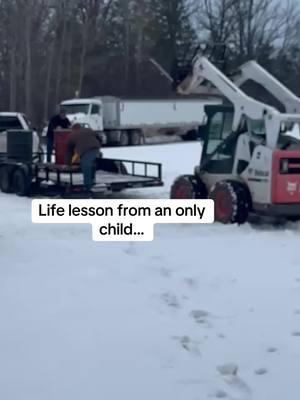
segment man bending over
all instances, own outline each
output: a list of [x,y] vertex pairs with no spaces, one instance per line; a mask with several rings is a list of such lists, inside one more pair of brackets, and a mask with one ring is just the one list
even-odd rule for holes
[[71,166],[72,162],[72,158],[76,152],[80,159],[80,163],[84,178],[84,185],[87,192],[90,192],[94,183],[96,169],[95,168],[95,162],[100,154],[101,140],[93,130],[81,127],[80,124],[75,124],[72,128],[72,132],[68,138],[67,144],[66,163]]

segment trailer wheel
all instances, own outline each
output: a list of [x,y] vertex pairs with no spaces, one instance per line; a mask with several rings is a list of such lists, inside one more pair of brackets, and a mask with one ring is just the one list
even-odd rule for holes
[[22,197],[28,196],[30,192],[31,181],[29,172],[26,167],[19,167],[13,172],[12,186],[14,193],[19,196]]
[[251,209],[251,196],[247,187],[239,182],[233,181],[221,181],[216,184],[211,190],[209,194],[209,198],[214,200],[215,204],[215,220],[224,224],[241,224],[245,223],[248,219],[249,213]]
[[138,130],[134,130],[130,132],[130,145],[134,146],[138,146],[142,144],[142,133]]
[[170,194],[171,199],[203,199],[207,198],[207,190],[205,184],[198,178],[193,175],[184,175],[180,176],[176,179],[171,187],[171,196]]
[[3,166],[1,167],[0,168],[0,190],[4,193],[11,193],[13,192],[12,187],[12,168],[9,166]]
[[129,137],[129,132],[125,131],[123,131],[120,133],[119,144],[120,146],[124,147],[128,146],[130,142]]

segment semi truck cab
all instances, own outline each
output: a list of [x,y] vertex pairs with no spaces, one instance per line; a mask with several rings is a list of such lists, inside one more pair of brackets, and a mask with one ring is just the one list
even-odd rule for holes
[[75,99],[62,102],[61,105],[66,111],[67,116],[72,124],[79,123],[94,130],[98,132],[102,132],[104,128],[103,123],[103,105],[102,101],[97,99],[93,100],[89,99]]

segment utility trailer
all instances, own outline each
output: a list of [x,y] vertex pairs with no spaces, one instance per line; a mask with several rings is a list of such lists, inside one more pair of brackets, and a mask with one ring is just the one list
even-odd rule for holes
[[[22,197],[45,196],[50,197],[54,196],[71,197],[85,195],[83,179],[83,175],[79,166],[68,166],[39,162],[33,164],[10,159],[3,155],[0,161],[0,190],[5,193],[13,193]],[[108,192],[120,192],[127,189],[131,189],[155,187],[163,186],[162,177],[162,169],[161,164],[157,163],[126,160],[98,158],[96,165],[95,183],[92,189],[92,193],[96,196]],[[39,153],[40,158],[45,156]]]
[[[74,165],[70,166],[56,163],[49,163],[45,162],[45,154],[41,152],[33,155],[29,139],[26,144],[23,139],[30,136],[30,132],[14,131],[8,131],[8,140],[10,152],[0,154],[0,191],[7,193],[14,193],[19,196],[26,197],[43,195],[49,197],[53,196],[72,197],[76,197],[85,194],[83,174],[79,165]],[[162,166],[160,163],[104,158],[100,154],[95,164],[96,170],[95,181],[91,192],[96,196],[108,192],[119,192],[123,190],[130,189],[156,187],[163,186],[162,175]],[[21,139],[23,143],[14,143]]]
[[102,138],[103,144],[116,144],[122,146],[133,145],[135,146],[144,143],[146,134],[154,132],[169,133],[177,133],[186,139],[193,139],[197,138],[198,127],[206,124],[206,117],[204,111],[204,106],[211,105],[220,104],[220,99],[212,97],[207,97],[183,99],[179,98],[151,100],[147,99],[124,99],[108,96],[83,99],[78,98],[64,101],[59,106],[64,108],[68,117],[72,123],[79,123],[92,129],[98,133]]

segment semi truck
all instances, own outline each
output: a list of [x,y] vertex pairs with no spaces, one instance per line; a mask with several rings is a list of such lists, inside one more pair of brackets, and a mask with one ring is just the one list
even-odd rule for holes
[[177,133],[185,139],[195,139],[198,128],[206,123],[206,115],[204,111],[204,106],[220,104],[221,100],[217,98],[205,97],[198,99],[164,99],[160,100],[130,99],[124,99],[108,96],[88,98],[77,98],[68,100],[61,102],[60,106],[65,109],[68,117],[72,123],[79,123],[96,131],[102,139],[104,145],[135,146],[143,144],[147,135],[155,133],[168,134],[172,134]]

